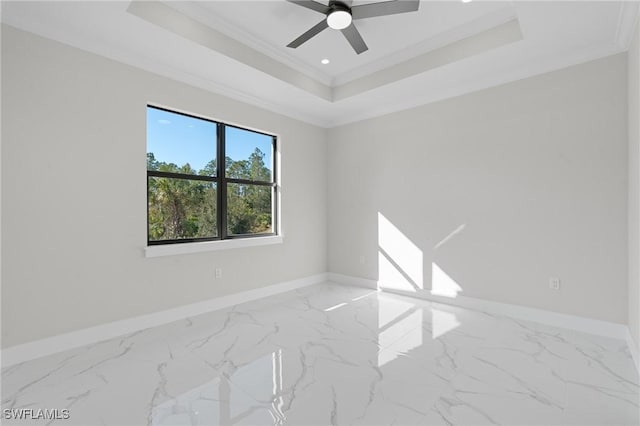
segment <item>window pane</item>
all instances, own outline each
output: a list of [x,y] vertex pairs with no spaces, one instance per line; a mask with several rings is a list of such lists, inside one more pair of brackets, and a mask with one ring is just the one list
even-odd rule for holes
[[233,183],[229,183],[227,189],[227,230],[228,234],[244,234],[267,233],[273,232],[272,223],[272,200],[273,188],[269,186],[250,185]]
[[247,130],[226,126],[225,133],[226,175],[229,178],[245,179],[271,182],[273,174],[273,137]]
[[217,237],[216,197],[216,183],[189,179],[180,179],[157,177],[148,177],[148,223],[149,241],[154,241]]
[[188,174],[207,175],[212,176],[216,175],[216,151],[217,129],[216,123],[158,109],[151,107],[147,107],[147,169]]

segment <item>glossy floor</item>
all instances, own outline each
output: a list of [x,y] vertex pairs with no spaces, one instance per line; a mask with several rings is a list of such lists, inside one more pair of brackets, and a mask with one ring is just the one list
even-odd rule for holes
[[545,424],[639,424],[639,394],[638,377],[624,342],[359,288],[322,284],[256,301],[10,367],[2,371],[2,408],[68,409],[70,418],[52,424],[202,425],[221,424],[315,424],[399,425],[404,424]]

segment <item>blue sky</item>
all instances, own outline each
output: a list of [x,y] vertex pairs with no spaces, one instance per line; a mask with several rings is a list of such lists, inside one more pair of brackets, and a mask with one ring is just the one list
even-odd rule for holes
[[[211,160],[216,157],[216,125],[208,121],[169,112],[149,107],[147,111],[147,152],[153,152],[156,159],[161,162],[174,163],[180,166],[188,163],[197,171],[203,168]],[[271,163],[271,137],[265,135],[231,127],[226,127],[226,156],[236,160],[248,159],[257,146],[265,154],[264,161],[268,167]]]

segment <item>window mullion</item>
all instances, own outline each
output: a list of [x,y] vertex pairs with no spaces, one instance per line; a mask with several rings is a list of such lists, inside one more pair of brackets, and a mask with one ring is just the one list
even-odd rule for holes
[[219,187],[217,193],[218,233],[221,239],[227,239],[227,192],[226,169],[225,135],[225,127],[223,123],[218,123],[217,128],[217,152],[218,157],[217,161],[218,183]]

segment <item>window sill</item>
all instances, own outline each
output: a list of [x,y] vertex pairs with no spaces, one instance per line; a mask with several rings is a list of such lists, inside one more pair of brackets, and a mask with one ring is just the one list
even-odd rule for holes
[[186,254],[248,247],[262,246],[266,245],[279,244],[283,243],[283,236],[278,236],[254,237],[250,238],[201,242],[192,243],[172,244],[152,246],[145,247],[145,257],[147,258]]

